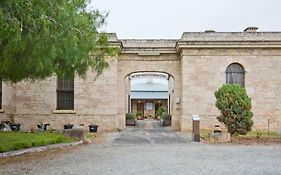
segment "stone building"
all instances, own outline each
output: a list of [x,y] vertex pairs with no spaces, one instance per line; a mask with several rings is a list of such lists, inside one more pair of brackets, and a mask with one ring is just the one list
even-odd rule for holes
[[6,119],[7,113],[11,112],[15,114],[15,120],[22,124],[22,129],[27,130],[35,127],[39,121],[50,123],[53,128],[62,129],[63,124],[71,123],[77,125],[82,123],[86,125],[93,123],[100,125],[100,129],[106,131],[125,128],[125,114],[128,110],[130,91],[130,76],[135,73],[148,72],[165,73],[168,77],[169,111],[172,115],[172,129],[188,132],[192,127],[191,116],[198,113],[201,117],[201,128],[212,128],[217,121],[216,117],[220,114],[215,105],[214,91],[226,83],[236,83],[244,86],[252,100],[252,110],[254,114],[254,129],[267,130],[268,122],[271,131],[281,131],[281,32],[257,32],[255,27],[251,27],[242,32],[215,32],[209,30],[205,32],[192,32],[184,33],[180,39],[170,40],[139,40],[135,39],[121,40],[115,34],[111,34],[110,40],[112,44],[120,50],[120,54],[115,58],[108,59],[109,66],[96,81],[94,72],[89,71],[85,79],[76,77],[72,80],[64,80],[54,76],[38,82],[28,82],[24,81],[13,85],[2,83],[1,94],[1,107],[0,120]]

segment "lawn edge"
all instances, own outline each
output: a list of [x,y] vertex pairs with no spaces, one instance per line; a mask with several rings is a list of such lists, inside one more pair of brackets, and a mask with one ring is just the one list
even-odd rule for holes
[[37,147],[29,148],[18,150],[10,151],[2,153],[0,153],[0,158],[15,156],[23,155],[23,154],[35,152],[39,152],[52,149],[65,147],[69,146],[73,146],[83,144],[83,141],[81,140],[79,141],[69,143],[65,143],[55,144],[48,145]]

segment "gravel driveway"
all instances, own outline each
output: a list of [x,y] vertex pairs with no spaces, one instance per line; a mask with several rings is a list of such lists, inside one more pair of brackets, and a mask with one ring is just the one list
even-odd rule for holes
[[281,174],[281,145],[275,145],[270,146],[256,145],[247,146],[239,145],[210,145],[190,142],[190,136],[172,131],[168,128],[164,128],[158,125],[158,122],[152,121],[143,121],[136,127],[129,127],[126,131],[115,133],[109,133],[97,139],[96,143],[70,148],[67,150],[60,150],[38,153],[34,156],[27,155],[13,159],[8,163],[0,165],[0,174],[27,174],[46,175],[48,174],[61,175],[67,174],[72,175],[84,174],[88,175],[110,175],[114,174],[121,175],[139,174],[141,175],[190,174],[245,174],[249,175],[254,174]]

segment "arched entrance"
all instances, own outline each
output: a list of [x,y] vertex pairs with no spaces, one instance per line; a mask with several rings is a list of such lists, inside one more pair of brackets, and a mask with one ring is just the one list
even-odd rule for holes
[[157,115],[157,111],[161,110],[168,113],[172,115],[172,110],[171,112],[172,105],[171,101],[174,93],[174,80],[173,76],[167,73],[163,72],[135,72],[130,74],[125,77],[125,81],[130,81],[125,85],[130,87],[125,87],[126,90],[125,95],[127,99],[127,113],[132,113],[141,115],[137,119],[152,119],[156,120],[160,118],[159,113]]
[[136,55],[130,55],[130,58],[124,56],[127,55],[121,55],[118,59],[118,64],[117,68],[118,76],[118,89],[117,95],[118,101],[117,108],[118,112],[117,119],[117,124],[118,128],[123,129],[125,128],[125,114],[128,112],[132,112],[131,84],[132,75],[133,76],[150,73],[157,75],[163,75],[167,77],[167,83],[168,87],[167,92],[168,96],[162,101],[156,98],[150,103],[146,101],[142,101],[144,105],[152,105],[153,112],[155,112],[155,105],[157,101],[161,103],[167,103],[167,110],[172,116],[172,120],[171,125],[174,130],[180,130],[181,111],[182,107],[180,102],[181,96],[181,71],[180,62],[177,57],[168,57],[167,59],[163,59],[163,56],[160,61],[158,56],[155,56],[155,58],[147,57]]

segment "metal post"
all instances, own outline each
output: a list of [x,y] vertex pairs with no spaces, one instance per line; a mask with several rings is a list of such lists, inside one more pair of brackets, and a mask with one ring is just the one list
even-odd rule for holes
[[192,116],[193,124],[192,130],[193,140],[195,142],[200,142],[200,119],[199,115],[194,115]]

